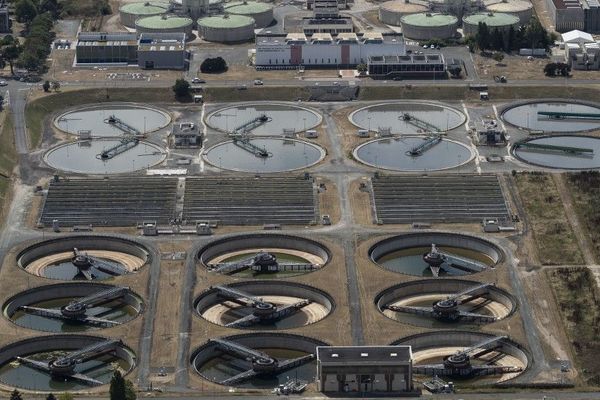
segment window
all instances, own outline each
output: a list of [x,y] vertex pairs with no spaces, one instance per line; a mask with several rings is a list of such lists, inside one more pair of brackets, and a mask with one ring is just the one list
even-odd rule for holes
[[361,353],[360,356],[363,357],[368,357],[368,353]]

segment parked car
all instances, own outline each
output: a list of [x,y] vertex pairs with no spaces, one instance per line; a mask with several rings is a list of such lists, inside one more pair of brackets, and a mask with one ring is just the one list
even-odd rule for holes
[[257,80],[254,80],[254,85],[258,86],[262,86],[263,85],[263,81],[259,79],[255,79]]
[[202,84],[207,82],[203,79],[196,77],[197,78],[193,78],[192,81],[193,84]]
[[0,86],[6,86],[9,84],[4,80],[0,80]]

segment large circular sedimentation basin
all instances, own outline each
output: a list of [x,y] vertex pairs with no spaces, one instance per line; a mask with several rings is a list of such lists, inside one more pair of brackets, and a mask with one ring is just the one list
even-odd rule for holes
[[[145,247],[138,243],[130,240],[113,237],[86,235],[79,235],[53,239],[41,242],[28,247],[21,251],[17,256],[17,265],[33,275],[54,279],[65,280],[73,280],[86,279],[79,272],[78,268],[73,264],[74,249],[123,268],[130,273],[134,273],[150,261],[150,253]],[[94,280],[102,280],[111,278],[116,275],[95,271],[93,275]]]
[[[223,339],[236,343],[249,348],[258,350],[280,361],[301,357],[311,354],[316,355],[316,347],[326,345],[326,344],[318,340],[303,336],[279,333],[270,333],[254,332],[249,334],[230,336]],[[196,372],[204,378],[218,384],[227,384],[223,381],[251,368],[249,362],[233,357],[219,350],[215,342],[209,341],[193,352],[191,359],[192,366]],[[245,388],[264,389],[271,389],[286,382],[292,377],[307,382],[314,381],[316,366],[316,359],[291,369],[271,375],[261,375],[242,382],[226,385]]]
[[212,128],[225,132],[232,132],[237,128],[250,121],[263,115],[268,116],[268,121],[248,132],[255,135],[282,135],[286,129],[297,133],[314,128],[321,123],[322,117],[319,113],[311,109],[290,104],[268,103],[249,103],[219,109],[213,112],[206,117],[206,123]]
[[[493,267],[502,261],[504,256],[502,250],[491,242],[473,236],[441,232],[424,232],[422,233],[411,233],[391,237],[375,243],[369,250],[369,258],[382,268],[395,272],[417,276],[433,276],[428,264],[423,259],[423,255],[430,251],[433,243],[439,250],[481,265],[484,269]],[[440,276],[449,275],[467,275],[474,272],[456,268],[444,262],[440,271]]]
[[27,311],[27,308],[32,307],[39,309],[60,310],[75,300],[79,300],[88,296],[116,288],[115,286],[93,283],[63,283],[52,285],[47,285],[26,290],[17,294],[6,301],[3,307],[3,315],[18,325],[25,328],[48,332],[65,333],[80,332],[119,325],[127,322],[133,319],[143,311],[143,300],[128,288],[121,297],[110,300],[99,302],[86,310],[85,315],[115,322],[104,324],[88,323],[79,319],[60,318],[45,316],[41,313]]
[[[459,351],[495,337],[505,335],[501,333],[497,335],[472,331],[446,330],[430,332],[409,336],[393,342],[392,345],[408,345],[412,346],[413,364],[413,371],[417,371],[420,365],[440,364],[447,357]],[[508,338],[505,338],[496,343],[494,350],[484,354],[480,357],[471,356],[471,365],[480,365],[488,362],[493,365],[502,366],[513,366],[521,369],[521,371],[511,373],[477,377],[470,378],[466,382],[461,379],[462,384],[466,384],[469,380],[478,384],[506,381],[519,375],[529,367],[529,358],[528,351],[519,344]],[[460,379],[455,375],[454,377],[440,377],[445,380]],[[498,360],[493,361],[494,357]]]
[[102,159],[101,153],[122,143],[119,139],[103,139],[101,140],[85,140],[66,143],[54,147],[44,154],[44,161],[51,167],[59,170],[76,173],[93,175],[125,173],[132,172],[149,168],[162,162],[166,157],[166,152],[159,146],[149,142],[141,141],[135,146],[109,159]]
[[[288,306],[304,300],[310,300],[309,304],[301,308],[296,312],[284,318],[273,320],[265,320],[246,326],[235,326],[233,327],[260,330],[287,329],[295,328],[315,323],[327,317],[334,307],[333,299],[326,293],[316,288],[301,284],[288,282],[268,281],[252,281],[229,285],[225,287],[234,289],[258,298],[265,302],[273,304],[278,308]],[[226,325],[260,311],[229,298],[224,298],[217,288],[211,288],[200,295],[194,302],[194,307],[198,315],[210,322],[220,325]]]
[[[17,361],[15,357],[26,357],[34,360],[43,361],[62,356],[71,352],[108,340],[102,337],[79,335],[53,335],[49,336],[31,338],[7,345],[0,349],[0,382],[10,387],[16,387],[29,390],[58,392],[87,389],[95,386],[71,379],[65,380],[59,377],[53,377],[49,374],[27,366],[22,362]],[[76,365],[74,370],[105,384],[109,383],[114,373],[115,368],[119,369],[123,375],[128,374],[135,367],[136,357],[132,350],[121,343],[111,352]]]
[[95,137],[122,136],[124,131],[118,128],[117,124],[109,123],[109,117],[113,116],[141,133],[149,133],[166,127],[171,121],[171,117],[167,112],[148,106],[125,104],[108,104],[110,105],[90,106],[75,109],[66,112],[57,117],[54,121],[56,127],[65,132],[72,134],[77,134],[81,131],[91,131],[91,135]]
[[424,279],[392,286],[379,293],[375,299],[375,303],[379,311],[391,319],[404,323],[431,328],[445,328],[453,324],[470,324],[477,325],[493,322],[493,317],[497,320],[508,318],[516,309],[516,300],[507,292],[492,285],[488,286],[483,290],[468,293],[458,298],[460,304],[457,309],[462,312],[474,313],[491,317],[490,319],[458,319],[454,321],[446,320],[427,315],[400,311],[397,307],[431,308],[435,303],[461,292],[481,286],[483,282],[453,279]]
[[[525,141],[523,146],[521,143],[513,145],[512,152],[516,158],[526,163],[538,166],[550,168],[580,170],[600,168],[600,138],[588,136],[570,136],[547,136],[535,138]],[[559,146],[555,148],[545,148],[527,147],[527,145],[542,145]],[[571,151],[560,151],[561,146],[563,149],[568,148],[585,149],[585,152]]]
[[251,149],[241,147],[233,141],[222,142],[208,149],[203,156],[207,162],[218,168],[242,172],[265,173],[273,173],[290,171],[307,168],[320,162],[325,156],[325,150],[319,146],[308,142],[294,139],[272,138],[251,138],[248,143],[265,152],[266,155],[258,155]]
[[[390,128],[392,134],[411,134],[422,133],[423,129],[416,125],[420,123],[416,120],[425,121],[429,125],[429,130],[439,132],[452,130],[460,126],[466,122],[466,116],[460,111],[444,105],[433,103],[415,101],[411,102],[399,102],[379,104],[365,107],[357,110],[350,114],[349,119],[357,127],[371,131],[376,131],[380,128]],[[406,114],[413,118],[408,119],[404,118]]]
[[[331,257],[328,249],[318,242],[298,236],[275,234],[250,234],[234,236],[217,240],[200,249],[198,253],[198,261],[206,268],[213,270],[215,265],[222,263],[231,263],[247,259],[261,252],[267,252],[276,256],[278,261],[284,263],[306,263],[314,265],[316,270],[322,268],[329,262]],[[312,270],[306,270],[271,272],[263,272],[247,269],[231,275],[239,278],[258,278],[262,279],[290,277],[310,272]]]
[[378,139],[359,145],[353,152],[354,157],[359,161],[373,167],[391,170],[408,172],[444,170],[457,167],[469,162],[474,156],[473,152],[464,144],[444,138],[418,155],[411,155],[410,151],[427,142],[430,138],[415,136],[404,136],[400,137]]
[[[548,133],[573,132],[579,132],[600,129],[600,106],[589,103],[562,101],[539,101],[513,104],[504,109],[502,116],[503,120],[519,128],[535,131],[540,131]],[[572,118],[561,118],[560,113],[591,114],[595,115],[599,118],[587,118],[582,117]],[[539,112],[559,113],[554,116],[542,115],[538,115]]]

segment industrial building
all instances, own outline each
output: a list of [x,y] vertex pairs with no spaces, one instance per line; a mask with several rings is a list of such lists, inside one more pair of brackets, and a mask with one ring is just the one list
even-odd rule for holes
[[412,352],[410,346],[317,346],[317,378],[319,391],[326,393],[361,393],[396,394],[414,392],[412,380]]
[[423,79],[428,78],[446,78],[446,63],[443,54],[434,54],[416,55],[395,56],[372,56],[368,58],[367,65],[369,76],[375,79],[385,79],[398,77]]
[[403,33],[405,37],[418,40],[443,39],[454,38],[457,34],[458,18],[452,15],[446,14],[416,13],[418,14],[408,14],[400,18]]
[[329,8],[332,3],[335,6],[339,9],[347,9],[347,0],[307,0],[305,5],[307,10],[311,10],[323,7]]
[[597,0],[548,0],[546,1],[550,15],[558,32],[566,32],[572,30],[579,30],[591,33],[600,33],[600,2]]
[[11,25],[9,15],[8,5],[4,2],[3,2],[1,3],[0,4],[0,33],[7,33],[11,32]]
[[174,124],[172,130],[172,134],[173,146],[176,148],[194,148],[199,147],[202,143],[202,135],[197,124],[190,122],[182,122],[178,124]]
[[340,33],[334,38],[329,33],[321,33],[308,36],[300,33],[290,34],[257,34],[256,39],[256,58],[255,65],[259,68],[293,68],[298,66],[313,67],[349,67],[364,63],[372,56],[406,55],[403,34],[395,33],[386,33],[370,32],[368,33]]
[[143,33],[138,37],[135,33],[123,32],[110,33],[100,32],[79,32],[76,48],[76,66],[119,65],[125,66],[135,64],[142,68],[149,69],[185,69],[189,63],[188,54],[185,48],[185,33]]
[[340,33],[349,33],[354,32],[354,25],[350,17],[340,15],[336,2],[317,2],[313,8],[313,17],[304,17],[302,20],[302,30],[305,35],[311,35],[315,33],[328,33],[334,36]]
[[575,30],[562,34],[562,39],[563,43],[560,46],[561,50],[564,49],[564,62],[568,64],[572,69],[581,70],[596,70],[600,69],[600,43],[594,40],[591,34],[581,31]]

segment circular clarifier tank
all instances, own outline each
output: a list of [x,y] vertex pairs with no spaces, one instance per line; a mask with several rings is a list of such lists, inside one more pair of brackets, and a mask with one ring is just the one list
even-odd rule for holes
[[109,104],[111,105],[91,106],[75,109],[66,112],[55,118],[54,123],[56,127],[65,132],[72,134],[77,134],[82,131],[91,131],[91,135],[97,137],[110,137],[121,136],[125,133],[123,129],[129,127],[137,130],[140,134],[149,133],[166,127],[171,121],[170,115],[166,112],[152,107],[139,105],[125,104]]
[[64,171],[92,175],[126,173],[146,169],[162,162],[166,157],[166,152],[159,146],[146,141],[140,141],[137,145],[130,147],[111,158],[104,158],[102,154],[124,144],[120,139],[101,139],[97,140],[84,140],[62,144],[51,149],[43,155],[45,161],[50,167]]
[[464,124],[466,120],[466,116],[461,112],[448,106],[425,102],[414,101],[410,102],[398,102],[381,104],[369,106],[359,109],[350,114],[349,119],[355,126],[372,131],[376,131],[380,128],[386,129],[389,128],[392,134],[413,134],[420,133],[426,130],[432,132],[440,132],[452,130]]
[[216,145],[208,149],[204,154],[205,160],[217,167],[224,169],[244,172],[265,173],[272,173],[290,171],[309,167],[321,161],[325,156],[325,150],[319,146],[303,141],[293,139],[271,138],[253,138],[248,140],[250,147],[242,141],[227,141]]
[[520,160],[530,164],[549,168],[568,169],[595,169],[600,168],[600,138],[588,136],[578,136],[571,135],[567,136],[546,136],[536,138],[513,144],[512,153]]
[[563,132],[579,132],[600,129],[600,107],[590,103],[573,102],[563,101],[541,101],[537,102],[518,103],[508,106],[502,113],[503,120],[519,128],[535,131],[541,131],[550,133],[554,132],[558,133]]
[[[55,392],[62,391],[84,390],[109,383],[116,369],[120,370],[124,376],[135,367],[136,359],[135,354],[121,342],[100,337],[73,334],[75,335],[55,335],[26,339],[22,341],[10,344],[0,349],[0,382],[8,386],[30,390]],[[75,354],[83,350],[83,354]]]
[[251,103],[223,108],[209,114],[206,119],[207,124],[212,128],[225,132],[232,132],[250,122],[263,116],[267,118],[259,123],[252,125],[252,129],[247,132],[256,135],[282,135],[286,129],[293,132],[300,132],[314,128],[322,122],[322,116],[317,112],[308,108],[288,104],[266,103]]
[[124,239],[103,236],[81,235],[47,240],[28,247],[19,253],[17,257],[17,264],[26,271],[34,275],[52,279],[65,280],[103,280],[134,273],[149,262],[150,256],[148,250],[136,242]]
[[[194,370],[204,378],[222,385],[259,389],[270,389],[286,382],[292,377],[309,383],[314,381],[316,366],[316,347],[326,345],[321,341],[303,336],[279,333],[271,333],[253,332],[255,333],[232,336],[209,341],[194,351],[191,360]],[[282,364],[292,361],[297,365],[292,368],[282,368]],[[236,346],[238,351],[234,352],[227,351],[228,346]],[[247,352],[252,350],[260,352],[260,358]]]
[[460,379],[463,385],[469,381],[475,384],[481,384],[505,381],[512,379],[524,372],[529,367],[529,354],[526,349],[506,336],[472,331],[442,330],[413,335],[396,341],[391,345],[408,345],[412,346],[413,366],[413,374],[431,376],[435,375],[446,381]]
[[249,234],[247,235],[239,235],[217,240],[200,249],[198,253],[198,261],[210,271],[239,278],[252,278],[265,279],[284,278],[312,272],[323,268],[330,260],[330,253],[328,249],[318,242],[297,236],[274,234]]
[[48,332],[64,333],[79,332],[117,326],[134,319],[143,310],[143,302],[141,298],[127,287],[121,287],[92,283],[64,283],[38,287],[24,291],[12,297],[3,305],[3,315],[21,327]]
[[286,329],[296,328],[317,322],[326,317],[334,309],[333,301],[329,295],[318,289],[305,285],[288,282],[264,281],[253,281],[223,286],[214,286],[200,295],[194,303],[195,310],[201,317],[210,322],[220,325],[235,328],[261,330]]
[[[503,260],[503,252],[499,247],[488,241],[475,237],[466,235],[441,232],[432,232],[428,233],[413,233],[395,236],[378,242],[369,249],[369,255],[372,261],[381,267],[394,272],[417,276],[456,276],[472,274],[494,267]],[[425,258],[433,252],[440,256],[439,263],[434,262],[438,257],[429,257],[430,263]]]
[[375,300],[378,310],[391,319],[404,323],[431,328],[445,328],[453,324],[465,324],[478,325],[492,323],[505,318],[512,314],[516,308],[516,302],[513,296],[491,284],[466,280],[448,279],[426,279],[395,285],[379,293]]
[[354,157],[361,162],[373,167],[407,172],[443,170],[460,166],[470,161],[474,156],[473,152],[464,144],[444,138],[438,138],[419,136],[403,136],[401,137],[377,139],[358,146],[353,153]]

